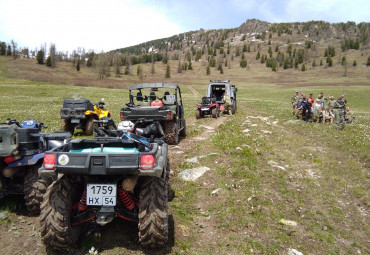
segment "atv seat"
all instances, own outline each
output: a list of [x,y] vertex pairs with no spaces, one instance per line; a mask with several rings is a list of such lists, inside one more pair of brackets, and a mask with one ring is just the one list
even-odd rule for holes
[[151,101],[155,101],[157,98],[155,94],[156,93],[152,91],[151,93],[150,91],[150,99]]
[[136,98],[137,101],[143,101],[142,93],[140,92],[138,92]]
[[202,104],[205,105],[212,103],[211,102],[210,98],[206,97],[202,97]]

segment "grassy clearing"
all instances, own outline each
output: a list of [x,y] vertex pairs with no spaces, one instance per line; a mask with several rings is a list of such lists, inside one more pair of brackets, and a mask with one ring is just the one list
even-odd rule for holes
[[[176,159],[171,163],[172,183],[177,196],[170,204],[170,211],[174,221],[174,240],[165,253],[177,254],[285,254],[288,248],[294,248],[306,254],[356,254],[359,249],[364,255],[370,252],[368,243],[369,227],[369,209],[370,115],[369,86],[359,86],[366,75],[350,81],[352,86],[334,86],[337,81],[344,82],[349,79],[326,77],[325,73],[320,73],[317,80],[328,82],[330,86],[310,86],[310,77],[299,76],[296,80],[308,80],[303,88],[304,81],[291,86],[279,85],[279,74],[292,79],[292,73],[268,73],[267,77],[274,82],[256,81],[246,82],[242,75],[259,75],[252,69],[241,74],[237,72],[241,69],[232,68],[227,70],[238,88],[238,113],[217,128],[208,140],[185,142],[206,132],[200,125],[210,125],[215,120],[208,118],[194,121],[194,106],[205,93],[208,80],[198,74],[193,77],[186,73],[180,80],[187,123],[196,122],[188,127],[188,138],[183,141],[187,145],[185,158],[213,153],[219,155],[201,158],[199,164],[189,163]],[[56,85],[56,83],[28,81],[1,76],[0,81],[0,120],[10,116],[18,120],[33,119],[47,123],[49,132],[58,130],[61,122],[59,112],[64,98],[83,97],[95,102],[104,96],[106,104],[116,122],[119,122],[119,110],[128,100],[127,90],[65,85]],[[291,122],[291,112],[290,99],[296,89],[316,95],[322,91],[326,95],[338,96],[344,93],[356,117],[355,124],[345,127],[345,131],[336,131],[334,126],[299,122],[295,124]],[[114,234],[123,226],[109,228],[102,240],[87,238],[83,243],[85,251],[92,245],[103,250],[102,254],[141,253],[140,249],[134,242],[135,237],[126,242]],[[201,165],[208,166],[211,170],[195,182],[184,182],[176,177],[180,171]],[[296,221],[297,227],[280,224],[281,219]],[[0,69],[2,76],[6,72],[5,63],[0,61]],[[0,210],[13,210],[11,203]],[[112,237],[112,243],[106,237]]]
[[[235,253],[240,254],[260,253],[264,254],[285,253],[288,248],[294,248],[306,254],[356,254],[358,249],[365,253],[369,251],[366,237],[369,232],[368,220],[369,182],[369,113],[365,110],[370,107],[367,97],[370,91],[368,87],[353,87],[349,90],[345,87],[304,87],[305,91],[311,91],[315,94],[322,91],[326,94],[340,94],[347,89],[347,96],[350,106],[356,113],[356,123],[346,127],[344,131],[336,131],[333,125],[306,123],[290,124],[290,97],[293,89],[282,89],[278,86],[242,85],[239,96],[239,112],[219,127],[209,140],[193,146],[189,157],[215,152],[220,155],[216,158],[203,158],[199,164],[212,168],[197,183],[181,184],[182,189],[196,188],[190,196],[197,197],[196,207],[184,214],[180,211],[195,202],[183,199],[172,202],[176,218],[189,228],[195,227],[195,234],[190,237],[181,237],[189,244],[185,251],[191,254],[209,254],[215,246],[219,254]],[[297,227],[287,226],[280,223],[283,218],[297,222]],[[198,165],[182,164],[177,171]],[[219,193],[215,196],[210,193],[219,188]],[[180,253],[183,249],[177,247],[174,249]],[[209,217],[204,218],[204,211]],[[248,128],[250,132],[242,132]],[[179,185],[176,179],[174,184]]]

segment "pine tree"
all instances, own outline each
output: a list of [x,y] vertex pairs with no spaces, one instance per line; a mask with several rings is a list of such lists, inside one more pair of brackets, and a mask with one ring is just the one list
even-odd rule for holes
[[124,71],[125,75],[129,75],[131,72],[130,64],[127,64],[125,68],[125,73]]
[[168,56],[167,52],[166,52],[162,60],[163,64],[167,64],[168,62]]
[[306,67],[304,63],[301,68],[301,71],[306,71]]
[[211,66],[207,65],[206,70],[206,75],[210,75],[210,67]]
[[44,52],[41,50],[40,49],[37,53],[36,57],[37,63],[42,65],[43,63],[44,65]]
[[270,58],[272,58],[273,52],[272,53],[272,49],[273,48],[269,47],[268,52],[270,56]]
[[170,66],[171,65],[167,64],[165,76],[165,78],[171,78],[170,71]]
[[182,73],[182,71],[181,60],[179,59],[178,63],[178,67],[177,71],[178,73]]
[[240,54],[240,50],[238,46],[236,49],[235,56],[239,56]]
[[151,59],[151,74],[154,75],[155,73],[155,68],[154,61],[155,63],[154,58],[154,57],[152,54]]
[[51,61],[51,57],[49,55],[46,60],[46,65],[49,67],[53,66],[52,65]]
[[78,59],[76,66],[76,71],[79,72],[80,70],[80,60]]
[[8,45],[6,53],[7,56],[11,56],[12,54],[11,47],[12,46]]
[[334,64],[333,63],[332,59],[330,55],[328,55],[327,58],[327,62],[329,67],[330,67]]
[[3,55],[3,57],[6,53],[6,43],[4,42],[0,42],[0,55]]
[[357,63],[355,59],[353,62],[353,65],[354,67],[357,66]]
[[246,61],[245,57],[243,52],[240,63],[240,67],[245,68],[247,65],[247,59]]
[[188,70],[192,70],[193,68],[192,67],[192,63],[193,62],[189,61],[188,66]]
[[258,51],[256,56],[256,60],[258,60],[260,57],[260,52]]

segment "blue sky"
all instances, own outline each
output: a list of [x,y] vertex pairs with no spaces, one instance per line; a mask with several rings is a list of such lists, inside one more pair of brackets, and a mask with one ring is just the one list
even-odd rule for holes
[[86,50],[92,49],[97,52],[130,46],[152,40],[171,36],[176,34],[201,29],[237,28],[248,19],[254,18],[270,22],[288,22],[318,20],[322,20],[332,23],[352,21],[359,22],[370,22],[370,0],[233,0],[103,0],[0,0],[0,41],[10,42],[13,38],[19,47],[39,48],[42,43],[54,43],[58,51],[71,51],[80,47]]

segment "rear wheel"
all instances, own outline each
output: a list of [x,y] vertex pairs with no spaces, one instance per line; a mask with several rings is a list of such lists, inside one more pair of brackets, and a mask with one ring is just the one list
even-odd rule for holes
[[86,121],[85,130],[85,134],[89,136],[92,135],[93,135],[95,125],[94,120],[94,118],[92,117],[88,117],[90,118]]
[[42,203],[43,199],[43,195],[45,194],[47,187],[47,182],[39,177],[38,172],[39,167],[40,168],[41,164],[35,164],[37,165],[30,166],[25,169],[26,172],[24,178],[24,198],[26,202],[25,203],[27,208],[30,213],[40,213],[40,207]]
[[71,209],[73,201],[73,197],[76,190],[71,180],[65,178],[61,178],[50,185],[47,190],[44,196],[44,200],[41,206],[40,221],[41,236],[42,236],[45,246],[55,249],[62,250],[66,250],[78,240],[80,232],[78,227],[71,226]]
[[71,123],[69,119],[63,119],[63,121],[61,125],[61,130],[64,131],[69,132],[73,135],[74,134],[74,130],[75,128]]
[[165,137],[166,143],[168,143],[170,145],[175,145],[179,143],[178,126],[176,121],[167,121],[165,125]]
[[214,107],[211,112],[211,114],[213,118],[217,118],[217,109]]
[[140,195],[139,218],[139,222],[138,226],[139,230],[139,240],[142,245],[152,247],[160,247],[164,246],[168,239],[168,187],[169,163],[168,166],[161,178],[155,177],[145,177],[141,186]]
[[237,109],[236,105],[236,101],[234,99],[231,106],[231,113],[234,114],[235,114]]

